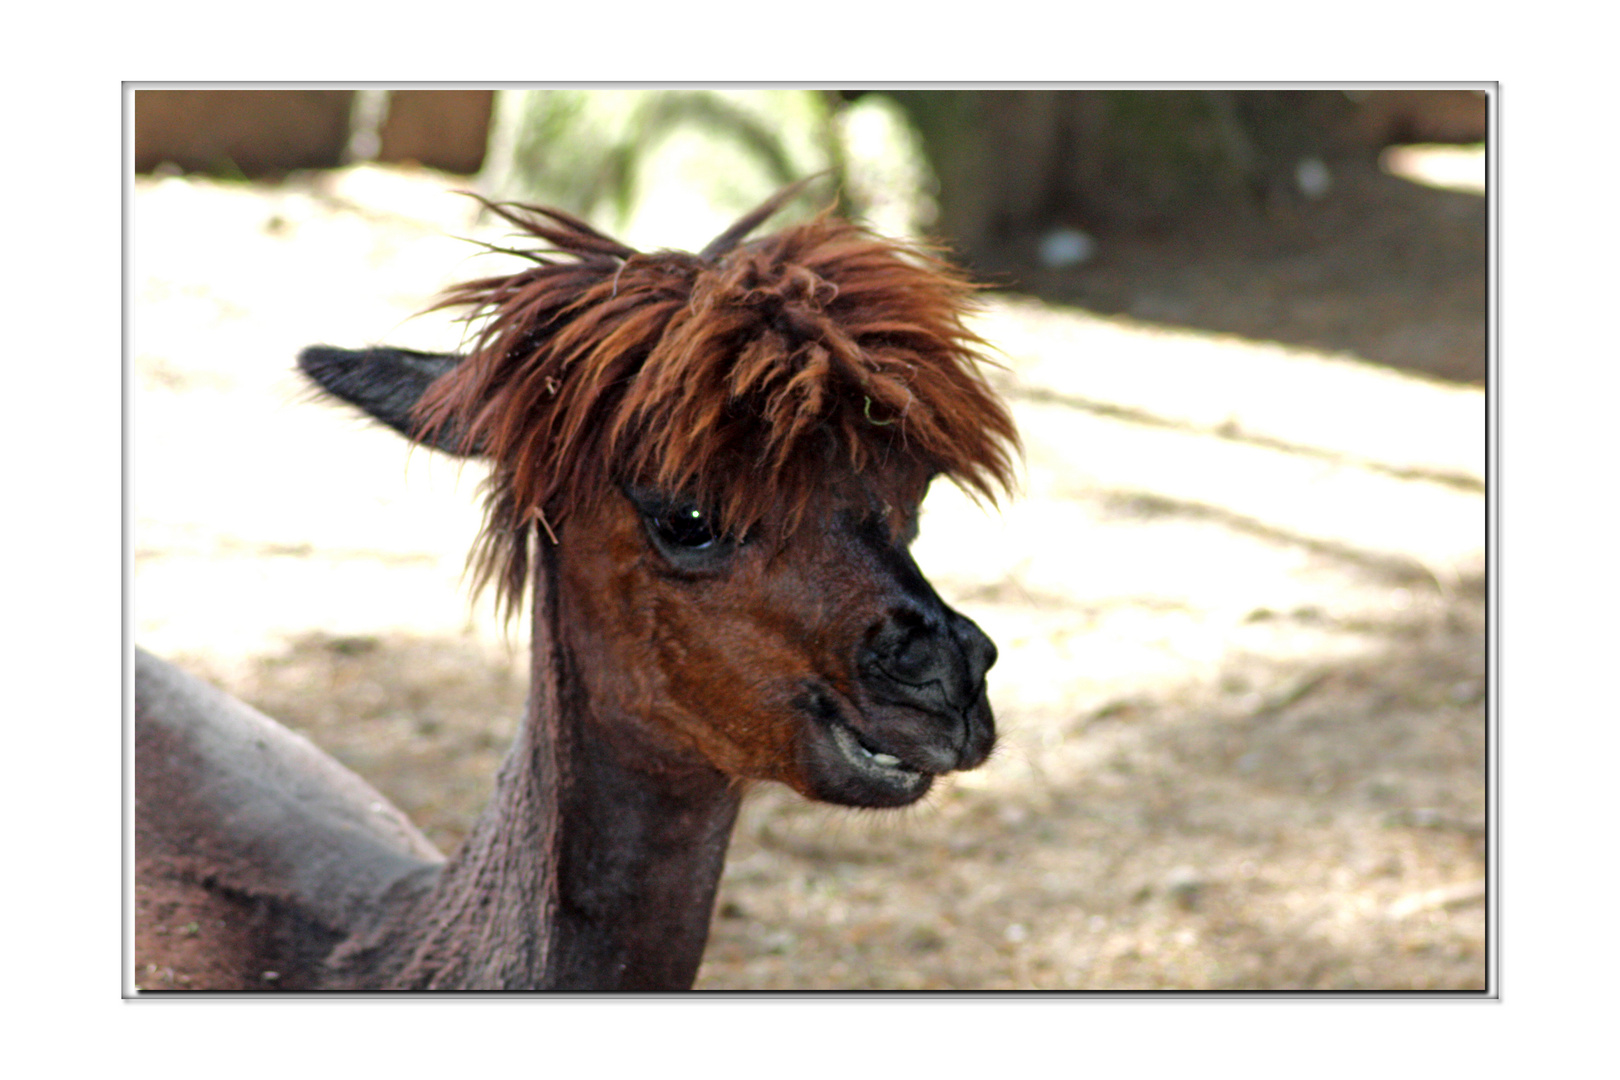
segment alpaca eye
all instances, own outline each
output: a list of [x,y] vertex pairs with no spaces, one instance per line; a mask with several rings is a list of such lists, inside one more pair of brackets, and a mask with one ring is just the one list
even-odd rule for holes
[[652,525],[661,540],[670,546],[692,551],[705,550],[719,538],[695,506],[685,505],[674,508],[653,518]]
[[728,558],[741,543],[720,529],[712,516],[706,515],[700,504],[687,498],[666,495],[654,489],[625,484],[624,492],[639,516],[650,545],[677,574],[707,575],[722,570],[729,562]]

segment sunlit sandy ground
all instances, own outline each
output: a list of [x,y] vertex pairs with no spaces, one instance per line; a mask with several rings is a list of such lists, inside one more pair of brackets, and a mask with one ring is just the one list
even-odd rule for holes
[[1484,146],[1411,145],[1390,147],[1381,155],[1380,164],[1388,173],[1420,183],[1453,190],[1483,193],[1486,188],[1486,166]]
[[[995,298],[977,323],[1006,366],[993,376],[1013,404],[1027,449],[1021,497],[989,512],[942,483],[929,498],[916,557],[945,596],[981,623],[1002,648],[991,686],[1004,741],[990,765],[947,783],[920,808],[883,817],[812,806],[781,790],[756,791],[737,830],[702,988],[1458,988],[1484,985],[1484,394],[1335,357]],[[361,168],[279,188],[143,178],[133,189],[129,267],[130,463],[134,564],[130,621],[135,642],[212,677],[329,746],[452,846],[478,808],[521,699],[521,650],[460,587],[462,560],[478,523],[477,468],[423,451],[308,395],[291,370],[297,349],[314,342],[454,348],[461,330],[445,316],[412,318],[441,287],[498,265],[454,236],[502,237],[432,175]]]

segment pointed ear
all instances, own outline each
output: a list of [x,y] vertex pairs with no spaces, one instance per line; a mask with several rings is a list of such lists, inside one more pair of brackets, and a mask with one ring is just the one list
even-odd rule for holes
[[433,381],[452,370],[462,359],[460,355],[428,353],[387,347],[353,350],[317,345],[305,348],[298,357],[298,367],[323,392],[355,406],[416,442],[463,457],[477,454],[477,448],[462,447],[459,431],[447,428],[430,440],[422,439],[420,425],[411,411]]

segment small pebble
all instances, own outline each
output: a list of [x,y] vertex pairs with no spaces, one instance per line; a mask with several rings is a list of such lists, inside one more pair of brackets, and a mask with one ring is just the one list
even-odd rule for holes
[[1165,891],[1180,908],[1190,911],[1195,909],[1202,898],[1207,882],[1195,869],[1183,865],[1171,871],[1164,880],[1163,886]]
[[1071,228],[1058,228],[1043,236],[1039,245],[1039,259],[1045,267],[1057,269],[1080,265],[1092,257],[1096,249],[1096,242],[1086,233]]
[[1312,200],[1319,200],[1327,195],[1332,188],[1333,178],[1330,170],[1320,158],[1310,157],[1301,160],[1297,165],[1295,173],[1296,184],[1303,195]]

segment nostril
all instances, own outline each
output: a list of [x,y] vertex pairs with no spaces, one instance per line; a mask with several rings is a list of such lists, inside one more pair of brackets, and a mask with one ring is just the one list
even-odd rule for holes
[[938,658],[937,635],[920,613],[903,609],[892,612],[869,632],[860,658],[863,669],[877,668],[892,678],[907,683],[925,682],[937,677]]
[[891,656],[887,665],[892,675],[907,681],[923,681],[937,676],[937,650],[929,635],[921,633],[912,633]]
[[994,646],[971,624],[947,610],[941,619],[929,620],[924,613],[903,609],[893,611],[870,631],[859,660],[860,671],[869,684],[899,702],[937,712],[956,713],[968,708],[981,691],[986,663],[985,650]]

